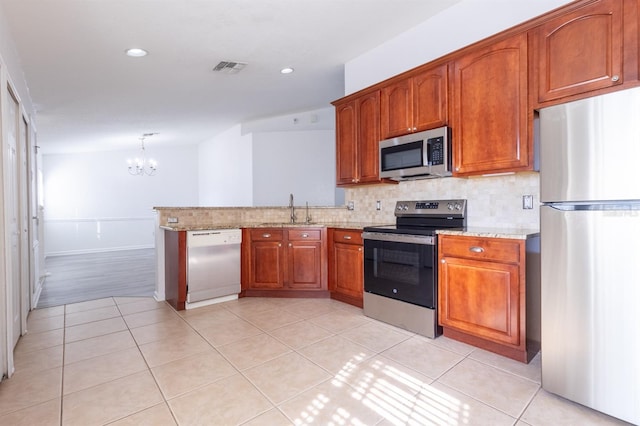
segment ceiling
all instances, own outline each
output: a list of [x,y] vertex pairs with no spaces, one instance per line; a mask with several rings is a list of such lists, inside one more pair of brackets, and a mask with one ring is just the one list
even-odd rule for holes
[[[344,95],[344,63],[421,23],[459,0],[52,0],[0,0],[14,40],[35,109],[39,143],[44,153],[134,149],[143,133],[157,132],[146,144],[170,145],[199,143],[239,123],[328,107],[330,102]],[[246,68],[236,74],[218,73],[212,70],[221,61],[247,62]],[[141,58],[127,57],[124,52],[131,47],[145,48],[150,54]],[[296,71],[284,76],[279,70],[287,65]]]

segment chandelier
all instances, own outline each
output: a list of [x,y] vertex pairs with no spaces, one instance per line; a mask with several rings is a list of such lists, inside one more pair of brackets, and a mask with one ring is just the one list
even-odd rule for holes
[[141,146],[140,151],[141,158],[135,158],[133,161],[129,159],[128,162],[128,170],[131,175],[138,176],[136,175],[142,176],[146,175],[151,176],[155,174],[157,170],[157,162],[152,159],[147,160],[146,157],[144,142],[145,138],[146,138],[154,135],[158,133],[145,133],[139,138]]

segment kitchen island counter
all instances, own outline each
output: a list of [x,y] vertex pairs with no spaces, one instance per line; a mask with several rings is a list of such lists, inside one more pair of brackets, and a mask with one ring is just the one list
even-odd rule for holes
[[287,228],[291,227],[302,228],[314,228],[321,227],[343,229],[353,229],[362,230],[364,227],[384,225],[381,223],[343,222],[319,223],[297,223],[275,222],[245,223],[240,222],[238,223],[199,224],[195,225],[161,225],[160,229],[171,231],[200,231],[222,229],[253,228]]

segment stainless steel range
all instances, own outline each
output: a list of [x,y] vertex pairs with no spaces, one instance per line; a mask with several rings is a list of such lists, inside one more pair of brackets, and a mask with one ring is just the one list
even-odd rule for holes
[[466,226],[466,200],[462,199],[445,200],[398,201],[395,208],[396,225],[365,227],[363,231],[364,247],[364,287],[363,306],[365,315],[370,317],[434,339],[442,332],[437,323],[437,240],[436,230],[441,229],[462,228]]

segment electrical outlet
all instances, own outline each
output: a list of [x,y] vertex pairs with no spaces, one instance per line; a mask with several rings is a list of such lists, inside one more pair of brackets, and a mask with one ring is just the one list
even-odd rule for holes
[[347,205],[348,210],[353,210],[355,209],[355,205],[354,201],[349,201]]
[[382,201],[378,200],[376,202],[376,210],[379,210],[377,211],[381,210],[381,202]]
[[178,223],[178,218],[176,217],[168,217],[167,220],[168,223]]
[[522,208],[525,209],[533,209],[533,196],[531,195],[523,195],[522,202]]

